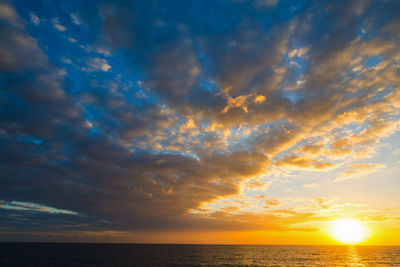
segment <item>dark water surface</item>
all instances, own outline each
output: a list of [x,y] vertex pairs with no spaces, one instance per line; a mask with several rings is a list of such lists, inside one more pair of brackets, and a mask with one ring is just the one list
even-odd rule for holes
[[358,247],[336,246],[268,246],[234,245],[167,245],[145,244],[95,244],[73,243],[0,243],[0,266],[400,266],[400,247],[380,247],[362,246]]

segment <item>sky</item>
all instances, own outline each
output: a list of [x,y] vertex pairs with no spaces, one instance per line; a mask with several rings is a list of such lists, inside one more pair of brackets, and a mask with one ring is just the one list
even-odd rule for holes
[[115,242],[267,244],[338,244],[329,233],[330,222],[342,218],[352,218],[364,223],[369,229],[366,245],[400,245],[400,15],[400,0],[377,1],[201,0],[98,1],[0,0],[0,241]]

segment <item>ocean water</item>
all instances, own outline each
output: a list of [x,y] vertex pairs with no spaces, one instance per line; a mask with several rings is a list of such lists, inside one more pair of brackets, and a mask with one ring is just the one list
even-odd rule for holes
[[0,266],[114,266],[400,266],[400,247],[360,246],[290,246],[224,245],[167,245],[145,244],[95,244],[73,243],[0,243]]

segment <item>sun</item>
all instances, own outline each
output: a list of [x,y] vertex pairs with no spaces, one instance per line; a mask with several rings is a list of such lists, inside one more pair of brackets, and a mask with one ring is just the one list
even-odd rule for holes
[[357,220],[353,219],[339,219],[331,222],[331,235],[338,241],[348,244],[356,244],[366,240],[367,238],[367,227],[361,222]]

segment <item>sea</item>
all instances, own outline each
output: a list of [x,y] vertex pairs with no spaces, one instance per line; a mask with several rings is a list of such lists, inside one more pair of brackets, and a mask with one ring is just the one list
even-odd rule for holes
[[392,246],[294,246],[270,245],[184,245],[162,244],[117,244],[75,243],[0,243],[0,266],[4,267],[11,266],[99,266],[400,266],[400,247]]

